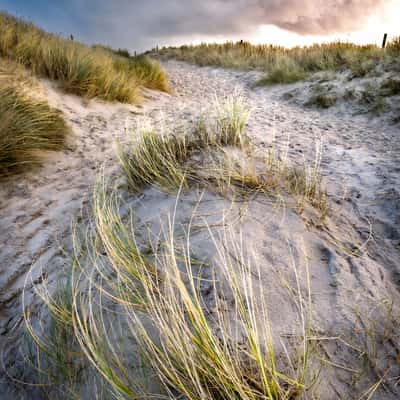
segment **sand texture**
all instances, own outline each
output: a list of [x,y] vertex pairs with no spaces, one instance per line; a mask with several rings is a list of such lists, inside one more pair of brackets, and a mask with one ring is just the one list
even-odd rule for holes
[[[97,176],[104,166],[107,176],[122,176],[116,155],[116,140],[127,141],[125,132],[145,116],[155,128],[163,124],[172,128],[191,125],[216,96],[221,97],[239,90],[252,110],[246,133],[259,149],[273,148],[284,153],[293,164],[313,163],[317,152],[322,149],[321,169],[328,196],[329,211],[323,222],[311,205],[300,211],[292,207],[275,207],[266,196],[258,195],[233,206],[228,200],[211,193],[204,194],[197,213],[211,225],[219,221],[223,210],[229,210],[229,218],[237,221],[232,233],[242,238],[243,246],[256,254],[252,262],[261,272],[254,278],[267,294],[271,320],[278,333],[292,332],[297,321],[295,305],[282,286],[282,279],[293,283],[293,266],[299,271],[301,291],[308,292],[307,270],[309,274],[315,335],[322,338],[320,349],[326,362],[313,393],[307,398],[334,399],[357,399],[384,376],[384,382],[373,395],[377,399],[398,399],[400,395],[396,377],[400,375],[400,318],[400,128],[384,116],[354,115],[354,109],[339,104],[327,110],[314,109],[286,99],[283,94],[291,90],[302,91],[302,84],[261,88],[251,87],[260,74],[194,66],[174,61],[163,62],[173,88],[171,95],[146,90],[146,102],[140,107],[83,100],[63,93],[47,82],[42,82],[44,95],[52,105],[61,109],[72,132],[68,150],[46,156],[44,167],[0,184],[0,348],[6,373],[0,371],[0,399],[41,398],[35,389],[15,385],[6,374],[29,381],[29,374],[23,371],[21,355],[17,355],[23,327],[21,296],[28,270],[34,270],[25,290],[25,304],[30,307],[33,318],[40,315],[41,304],[34,295],[35,285],[54,284],[64,276],[70,266],[72,252],[71,233],[74,222],[85,226],[90,214],[91,193]],[[126,204],[135,209],[135,216],[156,236],[160,229],[160,220],[173,211],[176,198],[150,187],[138,198],[125,193]],[[180,200],[177,217],[178,224],[189,219],[201,195],[194,189],[183,194]],[[210,259],[216,251],[201,231],[192,237],[197,257]]]

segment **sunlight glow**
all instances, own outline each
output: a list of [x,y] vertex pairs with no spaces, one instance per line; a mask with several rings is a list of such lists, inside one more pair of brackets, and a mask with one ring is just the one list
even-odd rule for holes
[[288,47],[309,45],[313,43],[318,43],[329,42],[338,40],[360,44],[375,44],[380,45],[382,42],[383,34],[388,33],[390,37],[400,36],[400,0],[389,0],[387,5],[381,13],[370,18],[364,25],[362,29],[344,34],[337,34],[325,36],[305,35],[301,35],[280,29],[274,26],[266,25],[259,28],[256,34],[251,35],[250,41],[256,43],[269,43]]
[[210,37],[191,35],[187,35],[183,42],[181,37],[174,38],[170,38],[165,45],[199,44],[203,42],[211,42],[222,43],[228,41],[246,40],[256,44],[268,44],[279,45],[287,47],[302,46],[310,45],[314,43],[325,43],[339,40],[359,44],[374,44],[381,45],[384,33],[388,33],[389,39],[395,37],[400,36],[400,0],[388,0],[385,8],[369,19],[361,29],[346,33],[327,35],[302,35],[284,30],[272,25],[263,25],[251,33],[232,36],[221,35]]

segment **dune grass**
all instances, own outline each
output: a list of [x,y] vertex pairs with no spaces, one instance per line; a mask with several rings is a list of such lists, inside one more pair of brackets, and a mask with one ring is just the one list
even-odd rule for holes
[[[311,334],[311,312],[308,299],[304,298],[300,290],[288,291],[298,311],[296,340],[275,333],[269,318],[266,292],[254,282],[254,275],[262,273],[245,261],[243,243],[237,241],[228,230],[217,236],[210,231],[210,246],[218,248],[214,262],[219,274],[213,277],[212,292],[216,302],[215,312],[211,315],[200,288],[199,267],[191,257],[191,229],[189,223],[185,242],[175,237],[175,232],[180,229],[171,216],[160,239],[162,244],[156,252],[150,255],[144,253],[139,243],[140,229],[133,220],[125,221],[120,217],[118,193],[110,191],[103,179],[98,182],[94,196],[94,223],[89,234],[85,234],[83,243],[75,236],[76,260],[71,279],[72,285],[66,289],[67,298],[41,290],[40,295],[52,316],[71,340],[79,344],[78,351],[71,345],[59,340],[59,335],[45,329],[39,333],[31,326],[29,314],[25,315],[27,325],[38,346],[38,354],[43,352],[50,358],[52,373],[45,376],[47,385],[62,383],[66,394],[73,392],[78,399],[77,382],[50,380],[61,372],[73,377],[82,354],[107,384],[116,398],[142,399],[153,398],[161,399],[218,400],[294,400],[311,388],[313,381],[309,374],[309,362],[312,357]],[[152,385],[143,383],[139,371],[144,365]],[[63,360],[56,355],[61,352],[66,356],[75,355],[75,360],[69,360],[62,368]],[[227,301],[235,318],[227,314]],[[50,351],[55,342],[59,346],[54,352]],[[42,361],[39,367],[43,368],[47,365]],[[295,266],[294,275],[298,279]]]
[[198,143],[201,148],[209,146],[232,146],[243,147],[249,142],[245,131],[251,113],[250,109],[242,95],[238,92],[228,96],[223,100],[216,98],[205,116],[198,121],[196,134],[198,137]]
[[147,87],[162,90],[168,90],[168,84],[164,73],[158,63],[145,57],[133,58],[111,52],[101,48],[90,48],[78,42],[67,40],[59,36],[47,33],[31,24],[18,19],[5,13],[0,13],[0,56],[17,61],[32,71],[37,75],[57,81],[61,88],[69,92],[89,98],[97,97],[104,100],[128,103],[136,103],[141,101],[140,87]]
[[24,317],[30,341],[28,343],[30,354],[28,358],[30,362],[30,366],[35,372],[38,381],[42,383],[44,392],[49,389],[45,386],[58,385],[67,392],[71,390],[79,381],[79,377],[78,368],[75,368],[76,362],[79,362],[83,355],[78,348],[73,334],[71,334],[73,326],[72,315],[72,302],[70,277],[64,281],[50,294],[46,285],[36,292],[43,302],[49,317],[47,321],[43,320],[40,327],[31,325],[31,317],[29,307],[24,308]]
[[312,90],[311,94],[309,98],[304,105],[309,106],[315,106],[319,108],[327,109],[335,105],[337,101],[337,98],[334,93],[329,93],[328,89],[324,86],[316,85]]
[[[36,289],[49,311],[50,321],[37,331],[30,321],[30,313],[25,313],[26,325],[36,344],[41,373],[47,385],[60,385],[64,393],[79,396],[79,368],[93,368],[115,398],[143,399],[234,400],[293,400],[306,394],[315,382],[316,371],[310,372],[310,361],[313,357],[310,299],[300,288],[297,268],[293,265],[294,282],[297,290],[284,285],[296,311],[290,335],[275,332],[269,316],[267,291],[257,283],[261,278],[260,265],[252,263],[240,234],[224,223],[217,227],[200,218],[208,241],[207,248],[217,250],[210,260],[197,261],[191,240],[197,204],[189,221],[175,222],[175,216],[182,192],[193,189],[197,193],[214,187],[213,196],[219,197],[219,188],[242,188],[243,192],[268,194],[281,190],[313,199],[319,189],[317,176],[319,165],[309,171],[298,172],[270,152],[265,157],[255,158],[245,128],[250,112],[242,97],[235,95],[217,101],[201,120],[201,131],[197,125],[193,132],[176,135],[161,135],[148,128],[134,135],[128,149],[120,148],[121,163],[131,187],[138,196],[150,185],[155,185],[176,200],[175,213],[160,219],[160,230],[154,246],[146,242],[144,228],[135,215],[134,207],[123,217],[120,210],[125,206],[120,193],[102,175],[95,188],[90,226],[74,234],[75,261],[66,290]],[[206,278],[212,289],[202,292],[202,270],[213,264],[212,278]],[[250,167],[253,162],[262,167],[263,175]],[[243,165],[238,164],[235,153]]]
[[171,134],[164,132],[158,133],[147,126],[134,132],[131,138],[129,150],[120,146],[119,157],[130,186],[135,192],[139,192],[145,186],[154,184],[166,191],[175,191],[182,185],[187,186],[187,179],[197,180],[197,176],[194,168],[188,163],[191,157],[196,153],[204,151],[211,147],[234,146],[242,147],[248,140],[244,131],[249,117],[250,111],[240,96],[228,96],[224,102],[216,99],[210,108],[213,119],[200,118],[194,132],[185,132],[178,134]]
[[185,172],[183,164],[188,158],[189,151],[184,137],[166,137],[150,131],[140,132],[139,138],[133,145],[133,152],[120,151],[120,159],[124,170],[131,188],[138,193],[144,186],[156,183],[165,190],[174,189],[179,186],[185,179]]
[[277,198],[291,196],[299,210],[303,209],[306,203],[310,203],[324,215],[328,209],[325,191],[321,183],[320,159],[321,151],[319,145],[312,165],[294,165],[280,155],[276,149],[272,148],[267,151],[256,151],[245,131],[251,111],[247,104],[239,93],[235,93],[222,100],[217,98],[204,115],[200,116],[192,131],[176,133],[172,132],[159,132],[145,124],[132,132],[128,146],[119,146],[119,157],[130,188],[137,194],[148,186],[154,186],[168,193],[175,193],[179,190],[187,188],[194,184],[212,190],[229,197],[235,193],[247,196],[256,192]]
[[294,64],[290,63],[282,63],[284,64],[274,66],[265,77],[261,79],[256,82],[256,86],[261,86],[277,84],[285,84],[294,83],[306,79],[308,75],[303,69]]
[[[309,320],[304,305],[307,301],[300,296],[296,300],[300,307],[300,331],[297,352],[293,353],[288,350],[287,355],[292,354],[293,359],[286,361],[294,368],[289,372],[285,372],[278,361],[282,355],[276,353],[267,307],[263,302],[264,293],[255,296],[249,265],[239,265],[223,250],[228,247],[235,250],[238,259],[243,259],[242,248],[230,242],[229,233],[219,243],[217,238],[210,239],[219,250],[218,260],[222,275],[218,279],[226,282],[228,288],[222,295],[214,284],[217,315],[210,316],[199,288],[199,277],[190,255],[190,231],[188,232],[187,245],[182,245],[175,238],[173,221],[169,227],[163,240],[165,244],[153,258],[153,265],[149,271],[147,263],[126,264],[119,255],[127,246],[132,247],[142,260],[146,259],[133,239],[138,235],[133,224],[128,228],[119,217],[115,200],[104,192],[105,188],[100,186],[96,195],[96,231],[104,244],[110,262],[108,266],[117,277],[123,276],[113,298],[120,302],[129,330],[142,350],[143,356],[163,388],[163,392],[154,394],[156,398],[179,398],[183,396],[189,400],[208,399],[294,399],[307,388],[307,371],[310,354],[308,339]],[[134,373],[121,357],[118,364],[107,362],[112,354],[117,357],[123,349],[102,329],[102,324],[96,321],[107,319],[103,309],[101,318],[83,314],[77,310],[85,305],[80,296],[76,303],[76,335],[80,338],[81,344],[91,356],[100,373],[107,378],[116,392],[131,398],[146,398],[135,382]],[[236,327],[224,311],[224,299],[232,298]],[[135,267],[134,277],[139,281],[135,285],[131,282],[125,287],[126,271]],[[114,282],[102,281],[106,288],[116,287]],[[243,332],[239,346],[237,332]],[[102,271],[103,276],[110,276],[108,272]],[[155,278],[154,271],[159,271]]]
[[305,79],[311,74],[317,71],[350,69],[359,75],[367,73],[372,67],[381,62],[389,62],[397,58],[399,54],[399,38],[394,38],[388,45],[387,49],[383,50],[374,45],[359,45],[343,42],[335,42],[327,44],[316,44],[311,46],[288,48],[270,45],[253,45],[247,42],[229,42],[222,44],[204,44],[193,46],[189,46],[162,48],[155,53],[162,57],[173,58],[203,66],[218,66],[230,68],[249,69],[256,69],[267,72],[266,77],[259,81],[258,85],[266,85],[280,83],[291,83]]
[[12,63],[0,61],[0,177],[4,177],[28,167],[32,167],[40,162],[37,152],[45,150],[60,150],[64,145],[67,128],[60,112],[52,108],[44,101],[33,98],[24,88],[30,85],[29,77],[26,71]]

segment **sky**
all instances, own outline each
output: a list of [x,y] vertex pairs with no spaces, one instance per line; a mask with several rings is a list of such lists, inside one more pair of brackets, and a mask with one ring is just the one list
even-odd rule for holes
[[204,41],[221,42],[228,40],[248,40],[255,43],[268,43],[286,46],[305,45],[317,42],[324,42],[338,39],[360,43],[375,43],[380,44],[384,33],[388,33],[389,37],[400,36],[400,0],[143,0],[0,0],[0,8],[37,24],[48,31],[68,36],[72,33],[75,38],[89,44],[100,43],[110,45],[116,48],[126,48],[132,51],[144,51],[157,46],[197,43]]

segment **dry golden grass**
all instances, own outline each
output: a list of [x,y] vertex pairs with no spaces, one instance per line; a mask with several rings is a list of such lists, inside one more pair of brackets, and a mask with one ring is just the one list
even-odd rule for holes
[[32,78],[27,71],[14,63],[0,60],[0,178],[40,163],[40,159],[37,155],[38,151],[49,150],[60,150],[64,144],[67,128],[60,112],[52,108],[44,101],[33,98],[26,89],[34,85]]
[[64,90],[73,93],[90,98],[97,97],[105,100],[129,103],[136,103],[141,101],[140,86],[163,90],[169,90],[166,77],[159,64],[144,57],[127,57],[115,54],[103,48],[90,48],[80,43],[65,39],[59,36],[47,33],[31,24],[13,17],[5,13],[0,13],[0,56],[14,60],[31,70],[37,75],[56,80]]

